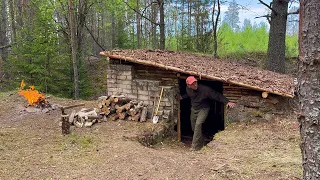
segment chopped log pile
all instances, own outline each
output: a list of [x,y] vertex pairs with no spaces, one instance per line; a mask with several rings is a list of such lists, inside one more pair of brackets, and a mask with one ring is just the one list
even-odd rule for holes
[[65,114],[65,110],[81,106],[84,106],[84,104],[73,105],[71,106],[61,107],[62,114],[61,115],[61,120],[60,125],[62,128],[62,134],[70,134],[70,126],[73,125],[79,128],[86,127],[90,127],[94,124],[103,120],[110,119],[114,121],[119,119],[120,120],[126,120],[140,122],[145,122],[147,119],[147,108],[142,101],[138,102],[130,99],[124,96],[117,96],[111,95],[113,96],[102,96],[98,98],[98,109],[94,108],[83,108],[77,113],[74,109],[70,114]]
[[114,121],[119,119],[120,120],[124,120],[141,122],[145,122],[147,119],[147,108],[144,104],[143,101],[138,102],[130,99],[125,96],[121,95],[122,96],[116,96],[112,95],[110,96],[102,96],[98,98],[98,107],[101,111],[101,113],[100,114]]
[[[79,128],[86,127],[90,127],[94,124],[102,121],[100,120],[104,118],[102,115],[98,115],[97,110],[96,108],[83,108],[78,112],[77,113],[74,109],[70,114],[66,114],[65,115],[64,110],[66,110],[61,108],[62,112],[61,119],[61,124],[63,131],[64,134],[68,134],[68,132],[70,128],[71,125],[73,125]],[[79,106],[84,104],[79,104],[81,105],[76,105],[74,106]]]

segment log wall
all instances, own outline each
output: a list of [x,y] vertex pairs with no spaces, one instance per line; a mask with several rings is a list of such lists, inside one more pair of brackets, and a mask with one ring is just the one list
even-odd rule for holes
[[277,114],[282,113],[283,102],[283,98],[281,96],[269,94],[266,98],[262,98],[262,92],[257,91],[246,88],[239,86],[232,85],[224,83],[223,86],[223,94],[232,102],[236,102],[236,108],[228,110],[227,114],[228,118],[227,118],[229,122],[250,121],[254,122],[261,120],[265,120],[269,121],[274,119],[274,115]]
[[223,92],[224,96],[225,96],[232,102],[236,102],[242,97],[246,96],[250,96],[261,97],[261,92],[253,90],[243,87],[226,83],[223,83]]

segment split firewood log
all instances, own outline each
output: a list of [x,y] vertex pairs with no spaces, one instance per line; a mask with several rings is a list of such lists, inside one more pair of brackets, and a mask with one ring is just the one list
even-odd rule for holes
[[125,120],[130,121],[132,120],[132,116],[127,116],[125,119]]
[[85,122],[84,126],[87,127],[91,127],[93,124],[93,122]]
[[128,102],[125,106],[125,108],[127,111],[130,110],[131,107],[135,105],[131,102],[129,104]]
[[99,98],[98,96],[98,101],[101,102],[104,100],[109,98],[109,96],[100,96]]
[[84,123],[79,123],[81,122],[76,121],[74,125],[79,128],[82,128]]
[[114,102],[118,104],[126,104],[130,102],[132,100],[130,98],[124,97],[116,97],[118,98],[114,98]]
[[100,109],[102,113],[103,112],[105,114],[109,113],[108,112],[108,108],[104,106]]
[[111,102],[110,103],[114,101],[115,96],[113,95],[112,95],[107,99]]
[[119,105],[115,104],[117,103],[112,102],[109,107],[111,109],[118,109]]
[[132,116],[136,115],[140,110],[141,112],[141,110],[143,107],[143,102],[142,101],[137,104],[139,105],[136,105],[133,109],[132,107],[129,111],[129,114]]
[[98,116],[86,116],[89,121],[91,119],[93,121],[96,119],[101,119],[105,118],[101,115],[96,115]]
[[76,112],[77,111],[73,110],[70,115],[69,118],[69,123],[71,123],[75,120],[74,119]]
[[132,118],[133,121],[139,121],[141,115],[141,111],[139,112],[134,116]]
[[105,106],[108,106],[106,107],[110,106],[111,102],[111,101],[107,99],[103,101]]
[[79,112],[87,113],[91,113],[97,109],[95,108],[82,108]]
[[105,114],[108,116],[108,115],[113,114],[117,111],[116,110],[115,108],[113,109],[108,109]]
[[[82,125],[85,121],[84,117],[78,116],[77,115],[77,120],[75,121],[82,123]],[[81,127],[82,127],[82,126],[81,125]]]
[[98,107],[100,110],[103,106],[104,105],[105,105],[104,101],[109,98],[107,97],[109,96],[101,96],[99,97],[98,98]]
[[116,112],[119,113],[123,112],[125,110],[129,110],[134,104],[131,102],[128,103],[124,105],[119,107]]
[[125,118],[127,114],[126,112],[120,112],[122,113],[117,113],[119,116],[120,121],[121,120],[125,119]]
[[82,111],[80,111],[76,114],[81,117],[88,116],[97,116],[97,114],[95,108],[93,109],[94,108]]
[[98,102],[98,108],[101,109],[102,109],[103,105],[103,103],[102,102]]
[[113,114],[110,116],[108,117],[113,121],[117,120],[119,117],[119,115],[117,114]]
[[145,122],[147,119],[146,120],[147,116],[147,107],[143,107],[143,108],[141,113],[140,122]]

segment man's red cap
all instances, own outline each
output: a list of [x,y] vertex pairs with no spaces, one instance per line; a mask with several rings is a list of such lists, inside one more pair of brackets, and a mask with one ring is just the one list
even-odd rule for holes
[[198,80],[193,76],[189,76],[186,80],[187,85],[190,85],[196,81]]

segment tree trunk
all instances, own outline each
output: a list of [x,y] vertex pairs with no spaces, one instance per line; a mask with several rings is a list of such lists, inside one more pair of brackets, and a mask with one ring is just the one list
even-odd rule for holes
[[141,20],[139,12],[140,14],[140,3],[139,5],[140,0],[137,0],[136,9],[137,13],[136,14],[137,25],[136,23],[137,27],[137,45],[138,47],[136,48],[140,49],[141,47]]
[[191,2],[192,1],[188,0],[188,38],[191,38],[191,26],[192,28],[191,21]]
[[197,51],[201,51],[201,46],[200,48],[202,41],[201,43],[200,35],[201,37],[200,28],[201,30],[200,24],[199,9],[200,11],[199,6],[199,1],[195,1],[197,2],[194,2],[194,12],[193,14],[195,22],[195,39],[196,37],[195,42],[195,48]]
[[14,0],[9,0],[9,8],[11,21],[12,37],[12,42],[16,42],[17,36],[16,32],[15,17],[14,4]]
[[[184,16],[183,14],[181,17],[181,36],[180,40],[181,39],[178,47],[177,50],[183,49],[184,44],[184,40],[185,28]],[[181,8],[181,12],[184,14],[185,0],[182,0]]]
[[[7,32],[7,10],[6,12],[7,7],[6,4],[6,0],[1,0],[1,18],[0,35],[0,47],[8,45],[8,39],[6,34]],[[2,48],[0,49],[0,53],[3,62],[6,62],[7,52],[7,48]],[[0,63],[1,65],[1,61]]]
[[268,70],[276,72],[283,73],[285,72],[285,45],[286,29],[287,17],[288,5],[288,1],[286,0],[273,0],[272,5],[272,9],[275,11],[272,11],[271,16],[270,27],[269,38],[267,56],[267,60],[266,65]]
[[[153,49],[157,49],[158,48],[157,43],[157,38],[156,31],[157,25],[153,23],[151,23],[152,25],[152,45]],[[153,3],[152,8],[152,22],[156,22],[157,12],[156,4],[155,6]]]
[[17,7],[18,5],[18,9],[17,22],[20,29],[23,25],[23,10],[24,6],[23,8],[24,4],[24,1],[22,0],[18,0]]
[[116,46],[116,27],[115,18],[115,14],[114,10],[112,10],[111,15],[111,22],[112,20],[111,25],[111,49],[114,49]]
[[[217,52],[218,48],[217,31],[217,27],[220,15],[220,0],[214,0],[213,10],[212,14],[213,30],[213,43],[214,57],[218,57],[218,53]],[[216,18],[214,18],[215,10],[215,6],[217,2],[217,8],[218,6]]]
[[160,17],[160,49],[163,50],[165,49],[165,29],[164,14],[164,0],[158,0],[159,7]]
[[[106,47],[106,33],[105,22],[107,18],[105,18],[105,12],[103,12],[105,11],[101,12],[101,30],[102,28],[101,33],[101,38],[99,37],[96,39],[100,40],[101,43],[103,47]],[[97,49],[96,55],[98,56],[99,54],[100,49],[99,52]],[[99,25],[98,28],[100,28]]]
[[86,22],[86,18],[88,10],[88,6],[87,5],[88,1],[86,0],[78,0],[77,17],[78,18],[74,21],[77,23],[75,27],[76,29],[76,38],[77,46],[76,44],[77,49],[76,52],[77,58],[77,62],[79,67],[82,67],[84,62],[83,63],[84,59],[83,49],[87,49],[85,48],[85,44],[83,40],[84,39],[83,36],[84,27]]
[[68,4],[69,22],[70,38],[71,42],[72,58],[73,65],[74,81],[74,99],[78,99],[79,97],[79,79],[77,63],[77,52],[76,31],[74,19],[74,13],[73,4],[72,0],[68,0]]
[[320,36],[319,38],[320,30],[320,0],[300,0],[300,13],[299,36],[299,60],[298,83],[298,96],[300,104],[300,114],[298,118],[300,125],[301,144],[303,173],[303,179],[320,179],[320,138],[320,85],[319,87],[320,81]]
[[187,42],[186,48],[187,46],[187,50],[191,50],[193,49],[192,34],[191,36],[192,26],[192,1],[190,0],[188,0],[188,25],[187,24],[188,29],[187,32],[188,32],[187,36],[186,40],[187,38],[186,44]]
[[[144,28],[142,29],[144,29],[142,35],[142,36],[144,40],[144,47],[145,47],[149,48],[150,40],[150,34],[148,22],[149,23],[151,22],[144,20],[146,19],[141,19],[145,22],[142,22]],[[147,5],[147,0],[144,0],[144,7],[148,6]],[[143,15],[148,14],[149,16],[149,11],[147,8],[145,11],[145,14]]]

